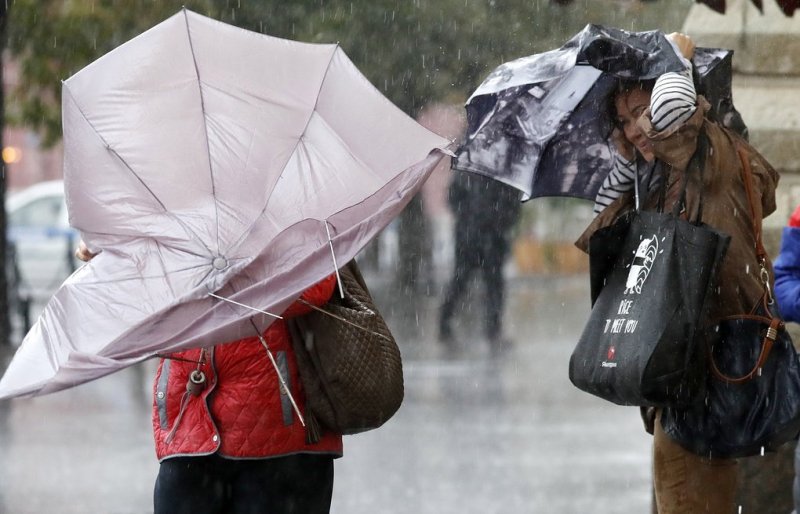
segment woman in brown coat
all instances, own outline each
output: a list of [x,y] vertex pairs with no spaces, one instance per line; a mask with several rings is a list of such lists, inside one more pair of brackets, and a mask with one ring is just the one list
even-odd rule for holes
[[[666,206],[671,206],[679,197],[683,181],[688,180],[686,206],[683,216],[694,219],[700,206],[700,193],[702,189],[702,221],[731,236],[730,246],[722,264],[717,287],[712,294],[709,319],[751,312],[765,292],[759,273],[759,264],[754,251],[756,237],[750,206],[742,178],[743,163],[737,150],[741,149],[753,172],[756,218],[761,219],[774,211],[778,174],[766,160],[745,141],[708,118],[709,103],[701,96],[696,96],[690,79],[683,85],[679,74],[673,73],[660,76],[654,86],[639,84],[621,88],[615,98],[615,109],[620,130],[617,146],[623,161],[638,169],[661,170],[643,181],[639,172],[641,209],[654,209],[658,199],[657,190],[666,179]],[[654,483],[659,514],[722,513],[735,512],[734,501],[737,477],[736,459],[711,459],[694,454],[676,443],[661,429],[660,412],[654,411],[654,418],[644,420],[654,434]],[[576,244],[587,252],[589,238],[597,229],[609,225],[635,205],[633,188],[622,185],[616,199],[603,208]],[[703,157],[702,185],[699,177],[686,175],[686,168],[697,147],[700,132],[707,136],[708,147]],[[686,57],[691,58],[694,46],[688,37],[678,34],[671,36]],[[679,112],[683,101],[682,115],[666,125],[658,123],[669,113]],[[665,83],[673,82],[672,97]],[[647,166],[658,161],[659,166]]]

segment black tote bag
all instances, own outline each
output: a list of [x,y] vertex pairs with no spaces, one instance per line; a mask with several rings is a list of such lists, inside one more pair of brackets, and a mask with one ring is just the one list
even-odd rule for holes
[[[589,244],[593,307],[580,339],[570,358],[569,377],[573,384],[580,389],[617,404],[645,406],[689,405],[703,389],[706,374],[704,346],[697,344],[695,335],[704,318],[705,304],[730,240],[728,236],[697,220],[691,223],[678,216],[685,202],[686,183],[684,179],[684,188],[671,213],[635,211],[592,235]],[[689,169],[701,173],[699,162],[707,143],[703,135]]]
[[[701,323],[706,299],[729,241],[729,237],[705,225],[695,225],[668,213],[641,211],[621,221],[630,225],[618,257],[607,277],[605,285],[598,295],[579,341],[570,359],[569,374],[571,382],[580,389],[620,405],[658,406],[690,404],[703,388],[705,372],[704,348],[696,342],[696,331]],[[605,234],[597,232],[590,241],[590,256],[593,246],[605,246]]]

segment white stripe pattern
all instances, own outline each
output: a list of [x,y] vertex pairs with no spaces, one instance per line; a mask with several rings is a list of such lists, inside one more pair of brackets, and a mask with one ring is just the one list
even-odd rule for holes
[[633,186],[633,181],[636,174],[636,165],[635,160],[629,161],[625,160],[621,155],[615,153],[614,165],[611,171],[604,181],[595,199],[594,212],[595,217],[624,193],[631,190]]
[[671,72],[660,75],[655,84],[651,96],[651,117],[653,128],[660,132],[680,125],[689,119],[696,109],[696,91],[691,76],[691,70],[686,70],[681,73]]

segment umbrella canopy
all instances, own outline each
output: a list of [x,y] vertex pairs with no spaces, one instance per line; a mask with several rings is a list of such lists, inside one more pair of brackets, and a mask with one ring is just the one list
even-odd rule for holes
[[[589,24],[559,49],[505,63],[492,72],[466,103],[468,126],[466,137],[453,163],[455,169],[483,174],[515,187],[523,192],[523,200],[545,196],[570,196],[592,200],[611,168],[612,158],[609,136],[613,128],[610,106],[611,96],[619,79],[653,80],[665,72],[684,70],[684,65],[665,35],[659,31],[633,32]],[[698,48],[694,59],[699,92],[709,95],[717,116],[741,132],[744,125],[733,106],[730,90],[730,51]]]
[[[365,79],[338,46],[299,43],[250,32],[184,10],[85,67],[63,83],[64,165],[65,190],[71,225],[80,230],[89,248],[102,253],[74,273],[57,291],[25,339],[0,382],[0,397],[47,393],[92,380],[157,354],[253,336],[252,310],[215,298],[212,294],[278,315],[304,290],[335,271],[333,254],[340,266],[349,260],[400,212],[437,164],[449,142],[409,119]],[[258,313],[254,319],[263,330],[274,318]]]

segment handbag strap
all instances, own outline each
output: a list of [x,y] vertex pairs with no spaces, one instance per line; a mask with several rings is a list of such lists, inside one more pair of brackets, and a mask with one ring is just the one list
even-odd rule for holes
[[745,149],[737,142],[737,152],[742,164],[742,171],[744,187],[747,195],[751,213],[752,226],[755,240],[755,251],[760,270],[760,277],[764,287],[768,305],[774,305],[774,299],[770,284],[770,275],[767,266],[768,255],[763,245],[762,236],[762,218],[757,214],[753,189],[753,177],[748,155]]
[[733,316],[733,318],[742,319],[749,319],[770,324],[768,328],[763,341],[761,351],[756,363],[750,372],[740,377],[733,378],[726,375],[719,370],[712,356],[709,359],[711,369],[713,374],[718,380],[731,384],[740,384],[749,381],[758,375],[760,370],[765,363],[778,336],[780,330],[785,329],[785,324],[780,318],[776,317],[769,318],[753,315],[745,315],[741,316]]
[[769,306],[774,304],[770,283],[770,275],[766,264],[768,255],[763,245],[762,236],[762,221],[755,206],[755,196],[753,190],[753,177],[747,151],[737,142],[736,146],[738,155],[742,164],[742,175],[744,187],[748,198],[755,242],[754,248],[760,269],[760,277],[764,286],[765,292],[761,300],[765,310],[770,316],[760,316],[755,314],[730,316],[722,319],[747,319],[761,322],[768,326],[757,361],[752,369],[746,374],[740,377],[733,378],[722,373],[717,366],[711,353],[709,360],[712,373],[717,379],[730,384],[740,384],[748,381],[756,377],[766,361],[781,330],[785,330],[785,323],[780,317],[772,315]]

